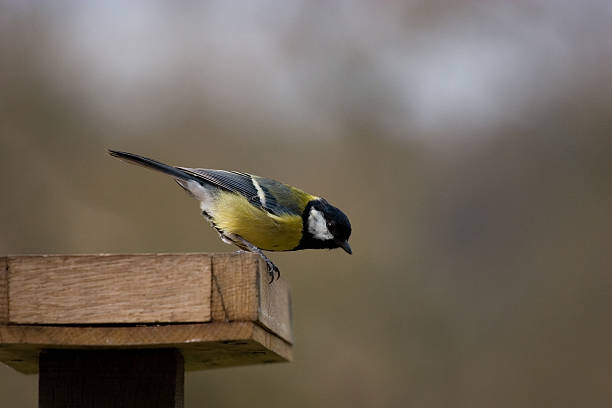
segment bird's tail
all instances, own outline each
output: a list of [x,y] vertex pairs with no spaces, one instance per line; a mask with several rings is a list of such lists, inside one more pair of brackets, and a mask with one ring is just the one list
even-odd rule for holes
[[198,176],[187,171],[162,163],[158,161],[134,154],[126,152],[117,151],[108,149],[110,155],[127,161],[128,162],[159,171],[179,179],[186,180],[192,180],[201,181]]

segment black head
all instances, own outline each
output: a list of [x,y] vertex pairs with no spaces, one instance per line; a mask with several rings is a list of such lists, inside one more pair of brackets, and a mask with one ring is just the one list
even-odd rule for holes
[[340,247],[350,254],[353,253],[347,241],[351,234],[351,226],[348,217],[340,210],[333,206],[323,199],[317,199],[308,203],[302,216],[304,225],[303,237],[298,249],[336,248]]

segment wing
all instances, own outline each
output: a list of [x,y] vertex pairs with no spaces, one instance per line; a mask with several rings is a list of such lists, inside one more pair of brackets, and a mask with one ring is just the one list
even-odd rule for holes
[[317,198],[298,189],[284,184],[274,180],[257,176],[253,176],[264,193],[265,201],[265,207],[276,214],[285,213],[301,216],[308,202]]
[[308,201],[314,197],[295,188],[286,185],[277,181],[240,172],[234,171],[217,170],[196,168],[185,168],[181,167],[179,168],[197,174],[206,181],[220,188],[240,194],[252,203],[270,213],[275,215],[288,214],[301,215]]

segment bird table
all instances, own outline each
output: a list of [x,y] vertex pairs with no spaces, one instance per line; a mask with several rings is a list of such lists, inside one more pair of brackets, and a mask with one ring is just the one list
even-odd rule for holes
[[0,257],[0,361],[25,375],[39,373],[39,407],[137,406],[156,407],[183,407],[184,370],[199,370],[211,368],[290,361],[292,357],[292,330],[289,287],[284,279],[269,282],[266,264],[256,255],[248,253],[220,254],[192,254],[64,255],[16,256]]

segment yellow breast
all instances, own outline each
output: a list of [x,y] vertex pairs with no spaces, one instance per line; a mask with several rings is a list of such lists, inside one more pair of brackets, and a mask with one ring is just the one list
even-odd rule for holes
[[210,212],[214,222],[222,231],[239,235],[262,250],[281,251],[291,250],[298,246],[302,236],[303,223],[301,217],[296,215],[288,215],[278,216],[271,214],[252,205],[242,195],[223,192],[215,200],[214,209]]

